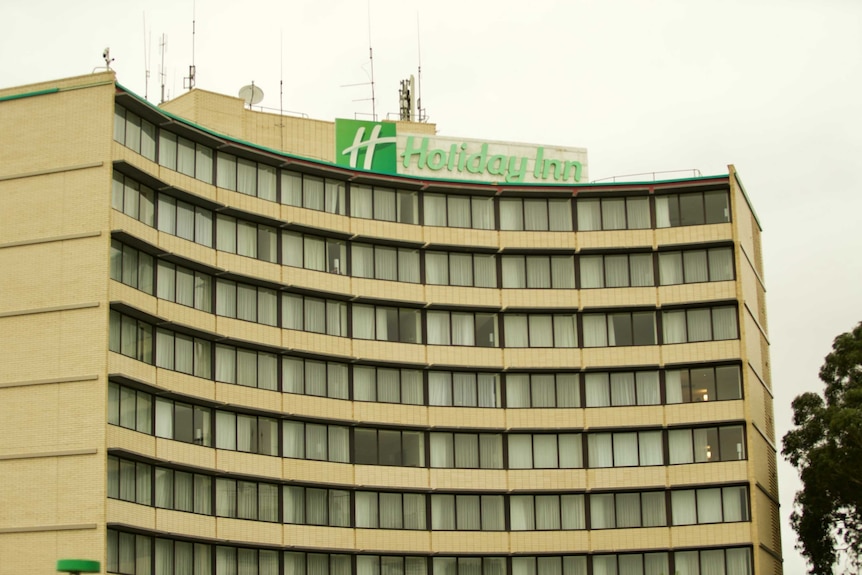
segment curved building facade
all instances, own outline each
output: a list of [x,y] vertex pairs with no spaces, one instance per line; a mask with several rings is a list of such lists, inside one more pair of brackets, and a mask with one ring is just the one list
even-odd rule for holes
[[[408,147],[394,161],[416,160],[412,174],[365,168],[339,146],[335,124],[249,111],[236,99],[197,90],[158,108],[129,93],[107,73],[0,91],[0,450],[0,555],[14,573],[48,572],[58,557],[99,559],[105,573],[265,575],[756,575],[781,573],[777,481],[759,224],[732,165],[726,175],[651,182],[586,184],[586,159],[540,160],[518,172],[526,152],[514,145],[471,162],[466,144],[422,150],[419,137],[435,135],[433,125],[401,123],[379,142]],[[357,137],[359,161],[375,147]],[[490,183],[472,175],[480,163]]]

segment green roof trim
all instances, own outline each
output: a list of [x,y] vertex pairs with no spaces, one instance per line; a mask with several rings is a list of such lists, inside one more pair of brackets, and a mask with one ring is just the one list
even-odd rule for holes
[[58,88],[50,88],[36,91],[23,93],[0,97],[0,102],[10,101],[19,99],[23,99],[33,97],[50,94],[56,93],[61,90]]
[[463,184],[468,185],[494,187],[562,188],[585,187],[608,187],[624,185],[631,186],[647,186],[659,183],[690,182],[723,178],[728,178],[727,174],[708,176],[695,176],[684,178],[635,182],[553,183],[532,182],[518,183],[495,182],[427,177],[404,174],[386,174],[358,168],[345,168],[334,163],[318,159],[312,159],[271,148],[220,133],[162,109],[116,82],[116,87],[156,112],[172,120],[183,124],[214,137],[286,158],[298,160],[332,168],[387,178],[397,178],[425,182]]

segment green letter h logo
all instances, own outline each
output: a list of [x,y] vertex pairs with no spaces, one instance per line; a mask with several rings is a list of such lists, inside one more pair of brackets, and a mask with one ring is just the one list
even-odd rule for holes
[[[397,173],[396,132],[394,123],[381,123],[356,120],[337,119],[335,127],[336,133],[336,164],[346,167],[393,174]],[[362,165],[358,165],[361,159]]]

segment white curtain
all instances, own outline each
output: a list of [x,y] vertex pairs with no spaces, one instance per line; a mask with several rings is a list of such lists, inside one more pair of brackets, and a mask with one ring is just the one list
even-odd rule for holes
[[376,390],[376,378],[375,367],[355,366],[353,370],[353,383],[354,389],[353,396],[354,400],[361,401],[376,401],[377,397]]
[[303,267],[303,235],[294,232],[282,231],[282,263],[288,266],[299,267]]
[[399,371],[394,369],[388,369],[378,368],[376,373],[377,379],[377,401],[389,403],[400,403],[400,390]]
[[614,467],[638,466],[638,434],[635,432],[628,432],[624,433],[613,433]]
[[583,314],[584,344],[585,347],[604,347],[608,346],[607,326],[606,316],[603,314]]
[[207,246],[212,246],[212,212],[206,209],[198,207],[194,210],[196,211],[195,228],[195,242]]
[[424,494],[408,493],[403,494],[404,518],[404,529],[424,530],[427,529],[426,514],[426,497]]
[[480,497],[477,495],[456,495],[456,528],[459,530],[468,530],[477,531],[481,529],[481,524],[482,514],[480,504]]
[[551,288],[551,276],[550,259],[546,256],[530,256],[526,258],[527,276],[527,286],[530,288]]
[[236,294],[236,317],[243,320],[257,322],[257,287],[238,283]]
[[423,381],[422,372],[417,370],[401,370],[401,403],[417,405],[423,405]]
[[502,284],[503,288],[525,288],[526,284],[525,256],[510,255],[512,256],[502,256]]
[[448,202],[448,227],[469,228],[471,223],[470,220],[471,213],[470,198],[466,196],[460,196],[450,195],[447,200]]
[[449,275],[450,285],[459,286],[473,286],[473,263],[471,254],[451,253],[449,256],[449,266],[450,270]]
[[712,339],[712,330],[710,309],[692,309],[686,311],[687,317],[687,342],[693,342],[708,341]]
[[738,337],[737,328],[737,319],[736,308],[732,307],[720,307],[712,309],[713,328],[714,338],[716,340],[736,339]]
[[257,387],[262,389],[277,390],[277,355],[259,352],[257,356],[258,361],[257,380]]
[[430,463],[432,468],[450,468],[454,467],[454,455],[453,436],[451,433],[433,432],[430,435]]
[[541,469],[558,468],[557,437],[555,434],[535,434],[533,438],[534,461],[533,464],[534,468]]
[[663,344],[685,343],[686,339],[686,313],[683,309],[676,311],[665,311],[662,313],[663,333]]
[[355,513],[356,527],[365,528],[377,528],[379,524],[378,519],[378,497],[376,492],[369,492],[357,491],[355,494]]
[[329,213],[341,214],[345,214],[345,184],[337,180],[331,180],[327,179],[324,184],[325,206],[325,211]]
[[[327,393],[328,397],[343,399],[349,398],[348,383],[348,369],[347,365],[339,363],[329,362],[327,365],[327,383],[328,389]],[[346,319],[344,317],[343,324],[346,330]]]
[[555,495],[535,495],[536,530],[559,530],[561,526],[560,519],[559,496]]
[[546,199],[524,199],[524,229],[542,231],[549,229],[548,212],[548,207]]
[[497,279],[496,260],[494,255],[477,254],[473,254],[474,276],[474,285],[477,287],[489,287],[496,288],[498,284]]
[[235,318],[237,313],[237,283],[228,280],[218,279],[216,283],[216,311],[217,315],[221,315],[227,317]]
[[355,243],[351,245],[351,255],[352,259],[351,274],[355,277],[374,278],[374,250],[373,246],[363,244]]
[[374,339],[374,308],[370,306],[354,304],[352,311],[352,333],[353,337],[360,339]]
[[350,447],[349,436],[349,429],[346,427],[331,425],[328,428],[328,447],[329,451],[328,456],[329,461],[345,463],[349,462]]
[[239,220],[237,223],[237,248],[236,253],[243,256],[256,258],[258,254],[257,245],[257,228],[256,224]]
[[585,379],[586,407],[601,407],[610,406],[610,395],[608,379],[610,374],[604,373],[586,373]]
[[633,527],[641,527],[641,505],[639,493],[618,493],[615,498],[616,512],[616,527],[620,528]]
[[640,466],[647,466],[664,465],[663,454],[662,432],[659,431],[639,432],[639,444]]
[[479,444],[480,456],[479,467],[486,469],[503,469],[503,447],[501,434],[479,434]]
[[714,488],[712,489],[701,489],[697,490],[697,511],[698,523],[717,523],[722,521],[722,501],[720,488]]
[[586,528],[585,521],[584,495],[562,495],[560,498],[561,514],[561,528],[567,530],[580,530]]
[[373,215],[372,204],[373,206],[372,195],[372,188],[367,186],[363,186],[351,184],[351,216],[361,218],[371,219]]
[[709,281],[709,277],[707,263],[707,252],[704,250],[691,250],[683,252],[684,279],[685,283],[696,283]]
[[727,575],[752,575],[752,567],[751,554],[749,548],[738,548],[734,549],[726,549]]
[[455,530],[455,495],[433,494],[431,497],[432,530]]
[[501,407],[500,382],[499,376],[495,374],[478,374],[477,389],[479,407]]
[[650,223],[649,198],[627,198],[628,229],[647,229],[651,227]]
[[304,239],[304,248],[303,252],[304,258],[304,268],[321,271],[326,271],[325,243],[324,239],[307,236]]
[[534,374],[530,379],[530,385],[531,397],[530,402],[532,407],[556,407],[556,391],[555,378],[553,374]]
[[588,435],[588,444],[589,468],[604,468],[613,466],[613,459],[612,436],[610,433],[593,433]]
[[471,346],[475,346],[475,334],[474,317],[472,313],[467,313],[451,312],[452,345]]
[[669,464],[691,463],[693,458],[692,433],[690,429],[683,429],[679,430],[668,430],[669,457]]
[[527,530],[535,530],[534,501],[532,495],[514,495],[510,497],[510,512],[511,528],[514,531]]
[[638,405],[659,405],[661,402],[659,376],[657,371],[652,371],[648,372],[636,372],[637,401]]
[[683,525],[691,525],[697,523],[697,512],[695,490],[680,490],[671,492],[672,525],[676,526]]
[[[655,196],[656,222],[656,228],[666,228],[671,226],[670,217],[670,196]],[[677,199],[674,195],[673,200]]]
[[326,333],[327,322],[326,307],[326,301],[321,299],[311,298],[306,297],[304,301],[304,316],[303,325],[305,331],[317,333]]
[[323,179],[309,176],[303,176],[303,206],[307,208],[319,211],[323,211],[324,207],[324,192]]
[[452,374],[448,372],[433,371],[429,373],[429,405],[444,406],[451,406],[453,403],[452,380]]
[[473,433],[456,433],[454,436],[454,453],[455,457],[454,462],[456,468],[467,468],[472,469],[479,468],[479,449],[478,436]]
[[722,497],[723,501],[723,518],[724,522],[735,522],[748,520],[748,497],[747,488],[743,486],[737,487],[728,487],[723,489]]
[[550,231],[572,231],[572,214],[570,201],[567,197],[566,199],[548,199],[549,227]]
[[509,434],[508,438],[509,469],[529,469],[533,468],[533,458],[532,435],[526,434]]
[[635,385],[635,380],[634,373],[630,372],[624,372],[622,373],[610,373],[610,380],[612,405],[617,406],[627,406],[636,404]]
[[725,575],[725,551],[720,549],[716,550],[702,550],[700,555],[701,567],[701,575]]
[[416,283],[420,283],[420,274],[419,251],[411,249],[398,249],[398,280],[403,282]]
[[499,205],[500,209],[500,230],[523,230],[522,205],[522,200],[519,198],[502,198]]
[[652,254],[631,254],[629,258],[631,274],[631,286],[654,286],[653,261]]
[[592,494],[590,497],[590,509],[591,529],[605,529],[616,527],[615,518],[614,494]]
[[403,529],[403,516],[402,495],[399,493],[391,493],[381,492],[379,495],[380,528],[387,529]]
[[708,251],[709,263],[709,280],[714,281],[733,280],[733,253],[732,248],[716,248]]
[[288,421],[282,421],[283,437],[283,443],[284,457],[293,458],[305,458],[304,424],[302,422]]
[[374,276],[378,279],[397,281],[398,277],[398,265],[397,250],[394,248],[379,246],[374,247],[374,257],[375,261]]
[[506,374],[507,403],[506,407],[511,408],[523,408],[530,407],[531,396],[530,389],[530,376],[526,374]]
[[569,373],[557,373],[556,379],[557,407],[581,407],[579,377],[577,374]]
[[305,425],[305,458],[310,459],[323,461],[327,460],[327,429],[326,425],[307,423]]
[[578,230],[582,231],[601,230],[601,208],[599,199],[581,199],[577,201],[578,225]]
[[560,468],[574,469],[575,468],[583,468],[582,442],[582,438],[581,434],[561,434],[558,436],[559,444],[559,464]]
[[281,170],[281,201],[283,204],[302,207],[302,176],[297,173]]
[[216,346],[216,381],[231,383],[236,383],[236,348],[225,346],[218,344]]
[[450,335],[450,328],[449,324],[450,318],[449,312],[445,311],[427,311],[428,344],[447,345],[451,344]]
[[606,287],[625,287],[629,286],[628,255],[606,255],[604,260],[606,279]]
[[470,373],[453,373],[453,400],[452,404],[455,406],[476,406],[478,402],[476,383],[476,374]]
[[551,265],[552,287],[558,289],[575,289],[574,256],[551,256]]
[[[679,370],[669,370],[665,372],[665,378],[666,400],[667,404],[677,404],[683,402],[683,378],[684,372]],[[687,381],[687,373],[685,373],[686,377],[686,383]]]
[[658,492],[645,492],[641,494],[642,518],[642,525],[646,527],[665,526],[667,522],[665,492],[660,491]]
[[472,217],[472,227],[476,229],[494,229],[495,222],[493,204],[493,198],[487,197],[474,197],[471,199]]
[[304,378],[303,374],[304,370],[303,360],[290,357],[284,356],[282,362],[283,384],[283,391],[287,393],[291,393],[304,394]]
[[582,289],[595,288],[601,288],[605,286],[604,277],[604,269],[603,256],[580,256],[581,286]]
[[426,271],[426,283],[434,285],[448,285],[449,281],[449,273],[448,254],[444,252],[425,252]]
[[521,348],[528,347],[528,343],[527,316],[522,314],[508,314],[504,316],[504,326],[506,342],[506,347]]
[[446,226],[446,196],[435,194],[424,194],[424,224],[430,226]]
[[240,385],[251,387],[256,387],[257,383],[257,353],[254,351],[237,348],[236,363],[236,372],[237,370],[236,382]]
[[194,241],[195,235],[195,207],[185,202],[177,201],[177,214],[176,235],[182,238]]
[[374,188],[374,219],[386,221],[396,221],[396,211],[395,190],[384,188]]
[[625,199],[603,199],[601,203],[602,207],[602,229],[607,230],[617,230],[626,229]]

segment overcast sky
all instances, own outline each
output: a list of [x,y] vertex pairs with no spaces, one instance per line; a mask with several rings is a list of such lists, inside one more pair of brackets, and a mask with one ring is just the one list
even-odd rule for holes
[[[198,88],[234,95],[253,80],[266,93],[261,106],[292,111],[327,120],[372,113],[370,85],[370,81],[369,32],[373,49],[376,110],[380,117],[396,112],[399,80],[417,72],[421,44],[421,102],[440,134],[588,148],[590,178],[666,170],[699,169],[703,175],[726,173],[726,164],[736,165],[763,226],[777,433],[780,438],[791,424],[790,400],[802,391],[822,389],[816,374],[833,338],[862,320],[862,230],[862,3],[857,0],[574,0],[568,1],[362,0],[236,1],[208,0],[92,1],[4,0],[0,9],[0,88],[89,73],[102,65],[101,51],[109,45],[120,84],[153,101],[160,100],[161,34],[167,35],[164,67],[168,97],[180,96],[192,57],[192,19],[196,20],[194,50]],[[796,575],[806,571],[786,520],[798,484],[793,468],[780,461],[785,574]]]

